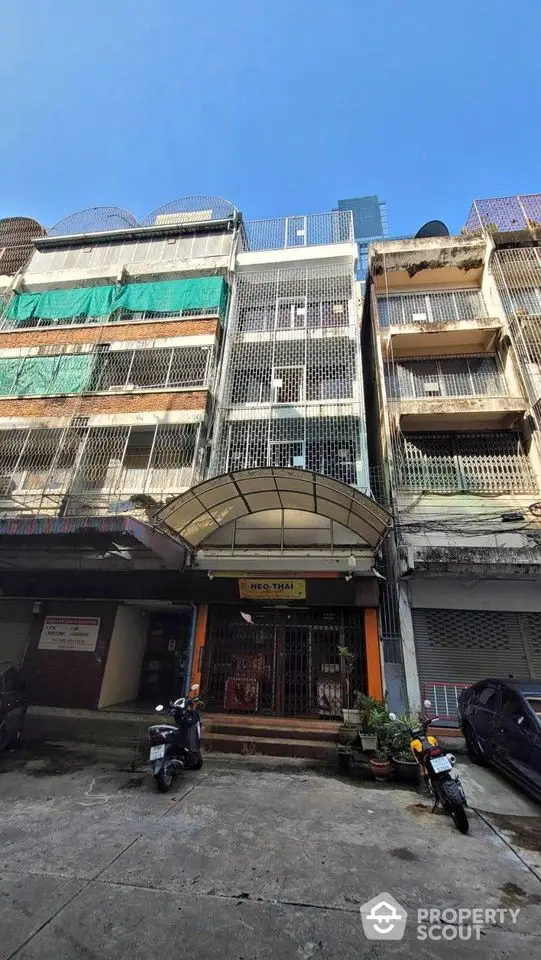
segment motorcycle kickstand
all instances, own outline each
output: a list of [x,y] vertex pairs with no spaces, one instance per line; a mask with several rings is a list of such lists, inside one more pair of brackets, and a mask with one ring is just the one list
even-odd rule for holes
[[431,812],[433,814],[434,814],[439,804],[439,800],[440,799],[436,798],[433,805]]

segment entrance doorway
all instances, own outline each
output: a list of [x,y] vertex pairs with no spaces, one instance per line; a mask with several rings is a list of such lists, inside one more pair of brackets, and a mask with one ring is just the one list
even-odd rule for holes
[[344,704],[345,680],[340,667],[339,646],[346,646],[354,655],[355,667],[349,682],[350,689],[364,689],[364,641],[362,611],[339,608],[300,608],[264,607],[250,610],[251,624],[242,619],[240,606],[210,608],[202,675],[202,695],[209,710],[289,717],[339,718]]
[[189,639],[192,615],[190,608],[173,612],[154,612],[150,613],[146,646],[140,680],[140,700],[154,705],[160,702],[164,703],[183,695],[185,685]]

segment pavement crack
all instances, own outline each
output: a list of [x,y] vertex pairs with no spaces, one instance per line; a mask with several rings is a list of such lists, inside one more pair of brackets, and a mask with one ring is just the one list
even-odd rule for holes
[[477,815],[490,829],[508,848],[516,857],[528,870],[535,878],[541,884],[541,879],[536,871],[518,851],[493,825],[486,817],[486,816],[477,809],[474,809]]

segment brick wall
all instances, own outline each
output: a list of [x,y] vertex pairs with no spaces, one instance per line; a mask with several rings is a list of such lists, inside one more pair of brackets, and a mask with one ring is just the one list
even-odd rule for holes
[[0,401],[0,417],[47,417],[88,416],[93,414],[144,413],[157,411],[206,410],[208,395],[206,390],[181,393],[169,391],[146,393],[139,393],[86,396],[82,398],[75,396],[66,397],[22,398],[11,398]]
[[127,340],[137,340],[184,336],[213,335],[217,333],[219,325],[218,319],[204,319],[194,318],[182,320],[166,320],[131,323],[113,323],[106,325],[90,325],[78,327],[65,327],[58,329],[54,327],[40,328],[16,331],[8,331],[0,333],[0,349],[20,347],[62,345],[80,343],[111,342]]

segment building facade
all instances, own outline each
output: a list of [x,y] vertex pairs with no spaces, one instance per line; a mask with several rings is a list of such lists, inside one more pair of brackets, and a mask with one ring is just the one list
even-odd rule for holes
[[367,402],[371,461],[382,474],[388,504],[394,515],[394,532],[388,546],[386,574],[395,587],[391,613],[399,626],[409,703],[412,708],[428,695],[442,718],[456,723],[457,700],[461,687],[489,675],[539,678],[541,674],[541,496],[537,326],[539,320],[541,280],[537,197],[476,202],[462,236],[387,241],[371,245],[363,322],[365,357],[372,356],[372,374],[367,379]]
[[345,694],[343,646],[354,654],[355,670],[347,685],[383,693],[377,622],[378,588],[373,565],[391,518],[374,500],[369,479],[358,308],[354,278],[357,254],[350,213],[343,212],[246,223],[231,203],[201,196],[169,204],[138,223],[128,211],[101,207],[66,218],[50,230],[5,221],[5,235],[14,238],[0,283],[0,518],[1,544],[0,659],[24,661],[36,704],[97,708],[170,696],[197,680],[213,710],[332,718],[340,716]]

